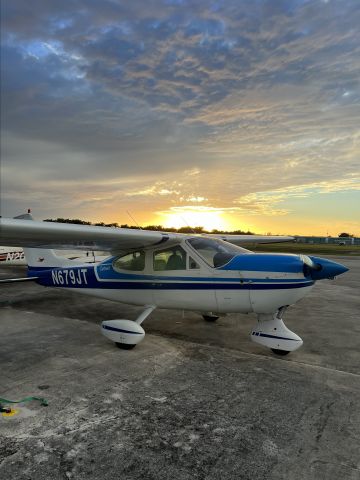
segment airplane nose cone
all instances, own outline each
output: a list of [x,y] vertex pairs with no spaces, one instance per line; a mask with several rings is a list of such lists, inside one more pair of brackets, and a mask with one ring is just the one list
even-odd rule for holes
[[311,260],[320,267],[318,270],[311,270],[311,276],[314,280],[327,279],[331,279],[344,273],[350,269],[341,264],[326,259],[310,256]]

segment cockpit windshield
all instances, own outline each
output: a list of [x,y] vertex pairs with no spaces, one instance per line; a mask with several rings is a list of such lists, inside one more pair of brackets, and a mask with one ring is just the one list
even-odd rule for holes
[[198,238],[192,238],[187,241],[192,248],[212,267],[217,268],[226,264],[234,257],[239,254],[252,253],[248,250],[221,240],[200,237]]

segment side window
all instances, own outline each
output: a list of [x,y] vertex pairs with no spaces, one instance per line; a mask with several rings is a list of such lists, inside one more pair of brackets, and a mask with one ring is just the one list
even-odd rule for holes
[[122,256],[116,259],[113,263],[113,267],[116,271],[121,270],[140,271],[144,270],[145,266],[145,251],[135,251],[137,252],[132,252]]
[[172,270],[186,270],[186,253],[183,248],[179,246],[176,246],[171,248],[155,252],[154,254],[153,261],[154,271]]
[[189,257],[189,268],[192,269],[200,269],[200,267],[196,261],[191,257]]

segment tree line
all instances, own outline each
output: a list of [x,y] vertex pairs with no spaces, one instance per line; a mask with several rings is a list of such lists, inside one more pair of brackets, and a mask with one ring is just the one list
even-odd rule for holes
[[170,228],[165,227],[161,225],[149,225],[144,227],[134,226],[126,224],[122,224],[120,225],[116,222],[110,223],[98,222],[94,223],[86,221],[79,219],[72,219],[59,218],[55,219],[46,219],[43,221],[50,222],[63,223],[105,227],[120,228],[137,229],[157,231],[165,231],[169,232],[190,234],[194,233],[199,234],[206,233],[219,234],[248,235],[252,235],[255,233],[248,231],[237,230],[233,231],[227,231],[215,229],[209,231],[204,228],[205,227],[199,226],[192,227],[188,226],[182,227],[178,229],[169,227]]

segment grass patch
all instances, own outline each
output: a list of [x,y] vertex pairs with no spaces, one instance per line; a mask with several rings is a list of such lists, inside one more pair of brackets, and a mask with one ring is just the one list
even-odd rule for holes
[[343,245],[321,244],[289,243],[283,242],[285,243],[266,244],[244,247],[256,252],[272,252],[300,254],[329,255],[360,255],[360,245]]

